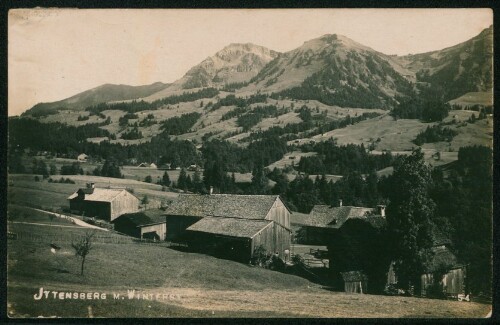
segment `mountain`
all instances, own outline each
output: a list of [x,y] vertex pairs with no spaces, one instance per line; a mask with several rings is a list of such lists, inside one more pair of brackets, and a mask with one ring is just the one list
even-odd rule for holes
[[418,82],[427,83],[441,91],[445,100],[451,100],[470,92],[491,92],[493,84],[493,28],[490,26],[475,37],[469,40],[454,46],[440,50],[419,54],[405,56],[397,58],[401,65],[415,73]]
[[269,62],[278,56],[278,52],[273,51],[261,46],[255,45],[250,43],[242,44],[237,44],[233,43],[223,49],[200,63],[189,70],[184,77],[179,80],[174,82],[172,86],[180,86],[184,89],[217,86],[226,84],[247,82],[253,77]]
[[169,86],[169,84],[158,82],[149,85],[135,86],[123,85],[105,84],[89,90],[80,93],[66,99],[54,102],[37,104],[27,111],[22,114],[34,116],[45,115],[57,112],[58,109],[81,110],[89,106],[98,104],[104,102],[135,99],[147,96],[162,90]]
[[300,47],[281,55],[265,66],[253,80],[253,84],[241,89],[241,92],[258,91],[277,94],[298,99],[315,99],[327,104],[348,107],[379,108],[389,108],[396,104],[395,95],[403,96],[411,92],[412,88],[410,81],[414,80],[414,73],[404,67],[390,56],[383,54],[354,41],[344,36],[334,34],[324,36],[306,42]]
[[190,69],[182,78],[174,82],[167,88],[145,99],[147,101],[151,101],[172,95],[176,95],[190,89],[208,87],[218,87],[230,84],[244,84],[248,82],[259,73],[262,68],[279,55],[279,52],[274,51],[264,47],[250,43],[241,44],[239,43],[232,43],[221,50]]

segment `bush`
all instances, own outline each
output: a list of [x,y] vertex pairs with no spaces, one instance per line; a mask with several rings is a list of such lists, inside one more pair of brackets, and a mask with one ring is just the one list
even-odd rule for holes
[[260,245],[254,249],[254,253],[252,258],[251,263],[253,265],[263,266],[268,259],[268,256],[269,254],[263,245]]
[[443,290],[442,284],[438,282],[436,282],[427,287],[426,294],[427,297],[432,298],[440,299],[444,299],[447,297],[446,296]]
[[292,257],[292,261],[294,265],[304,265],[304,260],[302,256],[298,254],[297,254]]

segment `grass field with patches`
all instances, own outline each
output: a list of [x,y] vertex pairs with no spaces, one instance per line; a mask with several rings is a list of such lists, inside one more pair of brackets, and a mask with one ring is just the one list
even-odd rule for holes
[[[7,307],[9,316],[14,318],[35,317],[252,317],[484,317],[492,307],[484,304],[414,298],[347,294],[328,290],[299,277],[259,268],[200,254],[181,251],[167,247],[163,244],[142,244],[120,235],[102,232],[100,236],[116,237],[120,243],[112,243],[96,239],[95,247],[88,256],[84,276],[79,275],[79,263],[70,246],[71,240],[88,230],[75,228],[46,227],[23,224],[10,224],[10,230],[21,234],[32,234],[33,237],[22,236],[17,240],[8,240],[8,282]],[[42,286],[45,290],[62,292],[105,293],[106,300],[52,299],[33,300]],[[49,244],[54,242],[62,248],[55,254],[51,253]],[[128,290],[136,290],[140,299],[128,299]],[[123,298],[113,299],[113,293],[119,294]],[[168,299],[151,298],[167,295]]]

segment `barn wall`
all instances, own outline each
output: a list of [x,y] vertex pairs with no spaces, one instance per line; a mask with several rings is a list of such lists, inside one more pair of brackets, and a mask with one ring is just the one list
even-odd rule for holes
[[289,229],[290,229],[290,213],[283,203],[280,199],[277,199],[274,203],[267,215],[265,219],[268,220],[272,220],[280,224]]
[[69,200],[70,210],[79,211],[83,211],[83,203],[84,201],[77,197],[76,198]]
[[109,202],[87,201],[83,201],[83,205],[82,203],[83,208],[82,210],[87,217],[94,217],[110,221],[111,210],[111,206]]
[[110,219],[111,221],[123,214],[128,213],[133,213],[139,211],[139,200],[135,196],[131,194],[127,191],[124,191],[118,195],[112,202],[111,209],[111,214]]
[[164,239],[165,241],[167,229],[166,224],[167,223],[163,223],[159,224],[146,226],[141,227],[140,230],[140,235],[142,239],[144,233],[155,231],[163,242]]
[[277,252],[281,258],[284,258],[284,250],[290,250],[291,240],[291,232],[287,229],[274,222],[262,230],[252,238],[252,253],[258,246],[262,245],[269,253],[273,253]]
[[262,230],[252,238],[252,245],[251,250],[253,255],[254,250],[261,245],[265,248],[267,252],[272,253],[276,252],[274,242],[274,235],[273,224],[271,224]]
[[344,285],[344,289],[346,293],[367,293],[367,281],[354,281],[348,282],[346,281]]
[[456,295],[464,293],[464,282],[465,274],[464,270],[460,268],[461,269],[456,269],[452,270],[445,275],[443,279],[443,285],[445,285],[445,289],[447,294],[455,296]]
[[221,258],[246,263],[250,261],[252,253],[251,239],[249,238],[234,237],[207,233],[199,231],[188,231],[187,232],[189,240],[188,243],[191,248],[196,251],[202,253],[207,254]]
[[140,231],[133,222],[126,218],[118,218],[113,222],[114,224],[114,229],[119,232],[126,234],[133,237],[140,238],[141,234]]
[[[448,295],[453,296],[464,293],[464,284],[465,274],[464,269],[460,268],[451,270],[446,274],[445,274],[441,280],[442,287],[443,291]],[[427,289],[434,283],[434,279],[433,275],[429,273],[421,275],[421,294],[425,297],[427,294]]]
[[186,233],[186,229],[193,224],[201,219],[200,217],[182,216],[168,215],[166,218],[166,228],[167,230],[166,239],[171,240],[176,239],[180,237]]

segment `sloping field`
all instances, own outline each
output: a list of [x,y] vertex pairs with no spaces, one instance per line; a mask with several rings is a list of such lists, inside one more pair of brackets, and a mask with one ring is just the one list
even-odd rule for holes
[[[67,199],[70,195],[80,188],[86,186],[86,183],[93,182],[96,187],[125,188],[133,190],[133,194],[140,199],[146,194],[151,199],[162,201],[169,201],[175,199],[179,194],[169,191],[162,191],[160,185],[147,183],[130,179],[120,179],[104,177],[83,175],[70,175],[62,177],[75,181],[75,184],[56,183],[50,183],[46,180],[38,182],[34,182],[34,175],[23,175],[15,174],[9,176],[9,203],[30,206],[35,206],[47,209],[58,209],[64,206],[69,206]],[[61,175],[55,175],[54,179],[59,179]]]
[[[10,240],[8,244],[8,312],[11,317],[174,317],[379,317],[484,317],[492,306],[474,303],[401,297],[345,294],[326,290],[302,278],[195,253],[190,253],[171,249],[162,244],[143,244],[131,241],[125,237],[110,233],[100,234],[93,249],[87,258],[84,277],[79,275],[79,261],[75,258],[70,245],[72,236],[83,234],[86,230],[74,228],[43,227],[34,225],[14,224],[9,229],[23,235],[17,240]],[[34,301],[34,295],[39,293],[40,288],[51,291],[105,294],[106,299],[59,299],[50,294],[48,298]],[[61,248],[57,254],[50,253],[50,244],[54,239]],[[112,294],[118,294],[116,300]],[[134,295],[129,299],[128,293]]]
[[[312,140],[318,142],[333,138],[337,140],[338,145],[355,144],[359,145],[363,143],[366,148],[373,143],[376,151],[391,150],[393,153],[410,151],[417,146],[412,142],[420,132],[424,131],[428,127],[436,125],[438,123],[424,123],[414,119],[401,119],[395,120],[387,114],[382,116],[365,121],[339,129],[327,132],[321,135],[316,135],[311,138],[289,141],[289,144],[297,144],[308,143]],[[447,124],[455,119],[456,124],[450,124],[445,126],[457,131],[459,133],[450,143],[444,142],[425,144],[422,148],[437,151],[445,151],[449,152],[458,151],[459,147],[474,145],[492,146],[493,124],[489,119],[478,120],[474,123],[468,123],[467,121],[472,114],[479,116],[477,112],[462,110],[452,110],[447,118],[442,121]]]
[[463,107],[475,105],[477,104],[480,105],[488,106],[493,104],[493,96],[492,92],[469,92],[460,97],[449,101],[449,104],[454,105],[459,105]]

